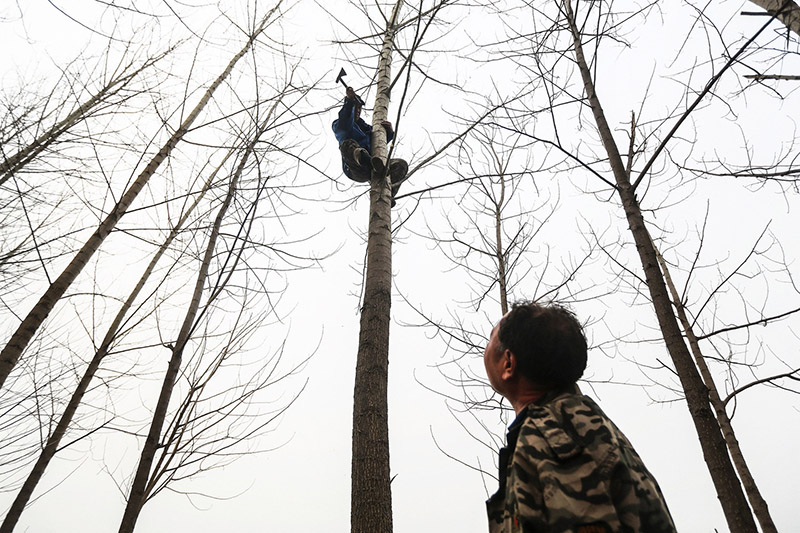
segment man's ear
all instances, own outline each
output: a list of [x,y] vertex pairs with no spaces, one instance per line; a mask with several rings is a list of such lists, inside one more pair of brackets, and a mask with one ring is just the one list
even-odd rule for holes
[[512,379],[516,373],[516,364],[517,366],[516,356],[510,350],[506,349],[503,351],[501,363],[502,361],[501,374],[501,379],[506,380]]

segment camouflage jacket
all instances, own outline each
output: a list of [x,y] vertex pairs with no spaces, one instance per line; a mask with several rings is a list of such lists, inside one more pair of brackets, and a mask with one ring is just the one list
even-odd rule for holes
[[500,489],[487,502],[490,533],[608,533],[615,532],[670,533],[676,530],[658,484],[624,435],[605,415],[593,400],[581,394],[577,387],[558,394],[551,393],[526,408],[509,428],[508,446],[500,451]]

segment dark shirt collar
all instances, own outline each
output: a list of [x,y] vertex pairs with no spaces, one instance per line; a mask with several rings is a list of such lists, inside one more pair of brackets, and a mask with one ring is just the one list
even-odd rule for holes
[[527,407],[519,413],[509,427],[506,438],[507,442],[506,446],[499,450],[499,467],[498,478],[499,486],[498,490],[489,500],[489,502],[495,502],[502,501],[504,497],[508,473],[518,437],[524,421],[528,413]]

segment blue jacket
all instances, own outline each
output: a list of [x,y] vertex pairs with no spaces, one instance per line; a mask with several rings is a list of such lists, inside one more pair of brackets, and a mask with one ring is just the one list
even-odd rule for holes
[[[373,128],[362,119],[355,120],[355,102],[346,98],[344,104],[338,114],[338,119],[334,120],[332,124],[333,131],[338,142],[340,143],[347,139],[352,139],[356,141],[358,145],[371,153],[371,134]],[[387,131],[387,142],[393,138],[393,131]],[[343,160],[343,170],[345,174],[349,176],[349,171]]]

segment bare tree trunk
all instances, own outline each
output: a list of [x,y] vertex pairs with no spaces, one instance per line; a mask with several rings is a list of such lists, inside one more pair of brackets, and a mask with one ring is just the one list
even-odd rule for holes
[[655,251],[646,228],[640,206],[632,188],[630,180],[595,90],[589,67],[584,56],[580,32],[577,27],[570,0],[563,1],[566,17],[573,39],[577,64],[581,74],[589,105],[593,114],[616,181],[616,185],[643,268],[648,289],[665,343],[684,391],[689,410],[697,432],[701,448],[731,533],[744,533],[757,532],[756,525],[727,451],[726,444],[718,423],[709,405],[708,390],[699,374],[685,343],[673,311],[664,280],[659,267]]
[[737,439],[730,419],[727,414],[724,404],[720,397],[712,376],[706,363],[680,297],[669,272],[668,266],[651,237],[652,246],[656,253],[667,285],[672,296],[672,301],[686,336],[699,371],[709,391],[709,398],[718,420],[733,461],[751,506],[763,533],[777,533],[777,529],[772,519],[766,502],[763,498],[750,471]]
[[[351,533],[389,533],[393,530],[390,479],[387,383],[392,271],[391,266],[391,193],[386,172],[374,173],[370,182],[370,202],[364,300],[362,308],[354,390],[351,479]],[[388,153],[386,135],[381,123],[387,118],[390,98],[391,58],[398,15],[404,0],[397,0],[386,28],[378,66],[377,91],[373,116],[372,155],[386,162]]]
[[[153,415],[151,425],[142,450],[139,464],[131,488],[127,504],[118,533],[132,533],[141,510],[148,497],[147,488],[151,470],[161,439],[161,435],[174,386],[181,367],[183,352],[193,332],[209,270],[219,235],[222,222],[235,194],[239,179],[258,138],[257,134],[242,155],[241,161],[232,177],[225,199],[216,216],[197,278],[191,301],[178,336],[172,350],[172,354]],[[208,300],[214,299],[213,293]]]
[[749,0],[753,3],[767,11],[767,13],[773,15],[777,13],[779,14],[775,17],[779,20],[791,31],[800,36],[800,7],[794,0]]
[[506,255],[503,248],[502,237],[502,210],[505,199],[505,177],[499,167],[501,190],[500,198],[495,204],[495,212],[496,258],[498,266],[498,279],[501,309],[502,315],[505,316],[508,312],[507,277]]
[[167,250],[201,199],[210,187],[217,174],[233,151],[226,155],[221,163],[209,177],[201,191],[176,224],[149,263],[137,284],[119,310],[71,397],[62,415],[48,440],[32,470],[19,491],[0,528],[0,533],[12,533],[23,511],[51,460],[57,452],[61,440],[66,433],[85,394],[101,363],[105,358],[127,314],[163,255]]
[[15,331],[0,354],[0,389],[33,336],[71,284],[116,225],[147,182],[186,134],[192,124],[208,103],[216,90],[230,74],[236,64],[250,48],[258,35],[262,32],[271,16],[279,8],[279,3],[266,15],[258,27],[250,36],[246,44],[231,60],[225,69],[206,91],[198,103],[178,128],[136,179],[117,204],[61,274],[51,285]]

